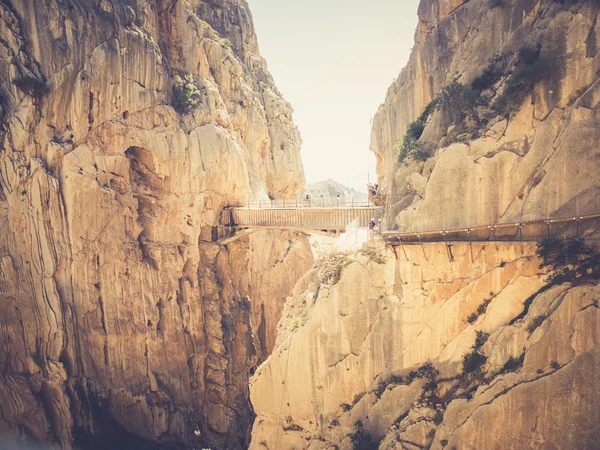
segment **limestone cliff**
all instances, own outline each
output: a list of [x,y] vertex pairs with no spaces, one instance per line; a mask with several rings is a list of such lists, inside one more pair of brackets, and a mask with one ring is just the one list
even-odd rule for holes
[[[279,345],[251,381],[251,399],[257,414],[250,448],[343,449],[394,449],[445,448],[506,449],[595,448],[600,437],[598,401],[599,348],[600,288],[597,281],[558,284],[540,291],[545,282],[532,244],[455,244],[448,248],[442,243],[399,247],[396,254],[380,245],[368,246],[356,254],[324,261],[297,284],[293,297],[288,299],[280,327]],[[333,272],[336,277],[322,277]]]
[[[276,89],[259,51],[248,6],[244,0],[185,1],[171,0],[1,0],[0,5],[0,383],[0,446],[16,446],[7,441],[41,441],[65,448],[145,448],[173,446],[177,448],[244,448],[254,415],[248,401],[248,373],[270,350],[286,292],[313,262],[305,237],[272,231],[257,234],[223,248],[212,243],[222,208],[257,198],[296,196],[305,182],[299,157],[300,137],[292,121],[292,110]],[[188,99],[195,107],[180,113],[173,108],[177,79],[189,80]]]
[[[391,87],[373,122],[371,148],[377,156],[379,181],[385,194],[389,194],[390,227],[402,230],[444,229],[597,213],[600,209],[599,180],[598,173],[600,126],[598,115],[600,61],[598,43],[600,5],[596,1],[509,0],[422,0],[419,7],[419,18],[414,47],[408,64]],[[465,111],[467,125],[451,121],[448,112],[428,106],[455,78],[460,85],[477,92],[472,111]],[[422,153],[398,163],[399,152],[409,125],[420,118],[425,130],[414,129]],[[527,66],[526,51],[541,64]]]

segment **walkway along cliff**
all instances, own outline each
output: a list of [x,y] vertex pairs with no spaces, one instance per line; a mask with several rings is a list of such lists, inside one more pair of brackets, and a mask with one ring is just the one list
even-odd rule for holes
[[260,55],[248,6],[244,0],[141,1],[1,0],[0,11],[0,448],[15,448],[15,441],[45,442],[59,448],[247,448],[254,415],[248,399],[248,374],[271,352],[285,296],[313,263],[306,237],[287,231],[263,231],[221,248],[211,241],[223,207],[244,205],[250,200],[295,197],[304,185],[299,134],[292,121],[292,109],[277,90]]
[[[507,0],[421,0],[414,47],[408,64],[391,87],[373,122],[371,147],[377,156],[379,185],[386,198],[385,233],[393,245],[373,241],[355,254],[339,254],[324,258],[298,282],[284,308],[274,352],[251,379],[251,398],[256,414],[250,449],[479,449],[595,449],[600,441],[599,413],[600,335],[598,230],[600,138],[600,61],[598,46],[600,5],[593,1]],[[533,242],[549,235],[581,236],[585,240],[547,241],[540,248]]]

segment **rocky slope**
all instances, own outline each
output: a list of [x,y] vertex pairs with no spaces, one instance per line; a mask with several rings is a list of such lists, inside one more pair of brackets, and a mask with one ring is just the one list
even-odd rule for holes
[[[223,207],[244,203],[250,198],[295,197],[305,183],[299,155],[300,138],[291,118],[292,110],[277,91],[260,55],[246,1],[97,0],[86,2],[70,0],[2,0],[0,6],[0,360],[0,446],[17,446],[7,441],[41,441],[65,448],[149,448],[153,446],[245,448],[254,414],[248,402],[248,374],[275,344],[274,332],[286,293],[313,262],[305,237],[269,231],[220,247],[211,242]],[[181,114],[172,107],[175,81],[191,74],[196,110]]]
[[[388,226],[403,230],[439,229],[590,214],[600,212],[598,181],[599,137],[598,103],[600,88],[600,61],[598,45],[600,5],[596,1],[510,0],[422,0],[419,7],[419,22],[415,37],[415,45],[408,64],[388,91],[386,99],[374,119],[371,148],[377,156],[379,180],[384,192],[393,195],[388,202],[394,220]],[[428,115],[425,108],[455,79],[467,88],[491,66],[487,82],[477,84],[477,124],[455,123],[441,107]],[[398,164],[399,145],[403,142],[407,127],[421,116],[426,127],[417,141],[425,150],[425,158],[409,158]],[[532,49],[536,64],[528,66],[524,58],[519,59],[521,49]],[[500,106],[508,97],[510,108]],[[504,92],[511,94],[498,102]]]
[[[600,286],[594,281],[576,284],[564,283],[538,292],[545,282],[531,244],[454,244],[449,251],[444,244],[408,245],[397,249],[397,256],[389,249],[371,245],[356,254],[323,262],[297,284],[293,297],[288,299],[280,327],[279,345],[251,381],[251,398],[257,414],[251,448],[343,449],[360,448],[399,449],[484,448],[488,449],[557,448],[593,449],[600,438],[597,379],[600,360],[598,331]],[[332,270],[342,274],[323,282]]]

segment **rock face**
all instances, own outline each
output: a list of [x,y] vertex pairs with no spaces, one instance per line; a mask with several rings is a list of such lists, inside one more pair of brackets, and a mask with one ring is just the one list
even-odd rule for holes
[[[598,165],[600,155],[598,105],[600,92],[598,43],[600,5],[593,1],[503,0],[422,0],[419,9],[419,22],[415,37],[415,45],[408,64],[388,91],[385,103],[380,108],[373,123],[371,148],[377,156],[379,181],[385,194],[393,194],[388,203],[393,220],[388,224],[393,229],[419,231],[591,214],[600,212]],[[494,53],[513,63],[520,48],[528,47],[538,50],[541,59],[547,63],[544,70],[527,75],[535,78],[533,87],[525,89],[523,101],[507,116],[484,116],[475,136],[454,136],[446,114],[439,110],[429,117],[419,142],[427,148],[430,156],[425,163],[409,159],[406,164],[399,164],[395,145],[402,142],[408,125],[420,116],[428,104],[454,79],[467,86],[484,72]],[[510,84],[511,65],[481,96],[485,104],[493,106]]]
[[[352,449],[358,420],[379,449],[456,448],[520,449],[525,448],[595,448],[600,437],[598,402],[599,335],[599,284],[561,284],[537,293],[545,283],[532,244],[454,244],[449,251],[444,244],[407,245],[397,249],[397,256],[381,247],[367,247],[338,266],[342,274],[338,283],[319,283],[320,270],[313,270],[300,280],[286,306],[280,326],[279,346],[251,380],[251,397],[256,413],[251,448]],[[476,353],[485,357],[480,371],[465,375],[463,356],[471,353],[479,332],[488,333]]]
[[[211,242],[223,208],[257,198],[296,196],[305,182],[299,156],[300,138],[291,118],[292,110],[277,91],[259,53],[248,6],[244,0],[140,1],[4,0],[0,5],[0,313],[0,446],[11,448],[10,440],[41,441],[65,448],[148,448],[171,445],[177,448],[244,448],[247,444],[253,413],[248,401],[248,373],[274,345],[274,332],[287,291],[313,262],[305,237],[272,231],[260,233],[222,248]],[[171,106],[174,79],[190,74],[197,88],[198,109],[182,115]]]

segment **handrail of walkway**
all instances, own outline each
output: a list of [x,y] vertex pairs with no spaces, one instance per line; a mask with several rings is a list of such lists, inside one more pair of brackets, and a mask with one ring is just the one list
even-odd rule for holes
[[408,243],[412,242],[453,241],[490,241],[494,240],[503,241],[538,241],[545,238],[558,238],[563,239],[588,235],[596,231],[600,231],[600,213],[573,217],[567,217],[520,222],[503,223],[446,229],[415,231],[382,231],[382,237],[389,242]]
[[257,201],[250,202],[243,206],[234,207],[238,209],[282,209],[327,208],[364,208],[381,207],[370,201],[366,200],[362,201],[356,200],[342,200],[335,198],[318,198],[312,200],[284,199]]

